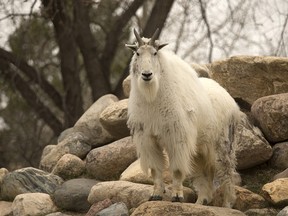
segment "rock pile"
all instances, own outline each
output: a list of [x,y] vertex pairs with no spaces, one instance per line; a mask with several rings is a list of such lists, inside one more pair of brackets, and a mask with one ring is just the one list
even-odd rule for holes
[[[243,112],[241,122],[238,126],[235,137],[236,153],[238,163],[237,170],[244,170],[265,163],[284,171],[274,177],[273,181],[264,183],[261,193],[257,194],[244,188],[240,185],[241,177],[235,174],[240,186],[235,186],[237,199],[233,209],[229,209],[217,207],[221,201],[221,189],[216,190],[213,206],[204,206],[193,204],[196,199],[196,194],[191,188],[185,187],[185,203],[171,203],[171,178],[168,172],[164,171],[164,179],[166,184],[166,193],[163,201],[146,202],[153,188],[151,178],[142,173],[137,159],[135,147],[132,143],[126,124],[127,118],[127,105],[128,99],[120,100],[115,96],[110,94],[102,97],[91,106],[76,123],[74,127],[66,130],[59,136],[57,145],[47,145],[43,151],[39,169],[29,167],[10,172],[4,168],[0,168],[0,216],[35,216],[41,215],[58,216],[85,215],[89,216],[102,215],[219,215],[287,215],[288,195],[288,60],[283,58],[261,57],[249,57],[245,56],[232,58],[203,66],[192,65],[202,74],[209,75],[223,85],[247,112],[247,107],[251,110],[251,114],[255,120],[255,125],[248,120],[247,116]],[[129,77],[122,84],[128,98],[129,92]]]

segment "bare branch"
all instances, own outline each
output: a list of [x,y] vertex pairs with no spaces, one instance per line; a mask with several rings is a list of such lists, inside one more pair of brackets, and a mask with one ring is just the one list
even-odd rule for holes
[[[285,47],[285,43],[284,39],[285,41],[284,37],[285,31],[287,34],[287,28],[288,18],[288,14],[287,12],[285,19],[282,29],[280,36],[280,37],[277,48],[275,54],[277,57],[280,53],[280,51],[281,47]],[[287,56],[287,53],[286,54]]]
[[209,22],[208,22],[206,7],[202,1],[203,0],[199,0],[200,5],[200,9],[202,17],[207,29],[207,36],[210,44],[208,58],[209,63],[213,62],[212,61],[213,49],[214,46],[212,38],[211,30]]
[[24,60],[19,57],[16,56],[12,53],[1,48],[0,49],[0,59],[4,60],[14,65],[20,70],[28,77],[30,82],[37,84],[50,98],[53,102],[59,109],[63,111],[63,109],[62,98],[60,94],[47,80],[32,67],[25,62]]
[[48,107],[43,104],[39,98],[31,88],[27,82],[12,69],[8,63],[0,59],[0,72],[5,75],[4,76],[4,80],[5,78],[9,83],[13,83],[18,92],[19,92],[32,109],[38,114],[38,116],[44,120],[54,132],[57,135],[59,135],[63,129],[61,121],[56,117]]

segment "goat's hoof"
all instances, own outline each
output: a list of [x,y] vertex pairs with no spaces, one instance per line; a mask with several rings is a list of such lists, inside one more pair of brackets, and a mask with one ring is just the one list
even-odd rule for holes
[[208,204],[208,203],[207,199],[204,199],[203,201],[203,205],[207,206]]
[[158,195],[154,195],[156,196],[151,196],[149,199],[149,201],[162,201],[162,196]]
[[174,202],[178,202],[182,203],[184,201],[184,197],[180,197],[177,195],[178,196],[173,196],[171,201]]
[[204,206],[208,206],[208,200],[206,199],[204,199],[201,201],[198,200],[198,202],[197,200],[195,204],[204,205]]

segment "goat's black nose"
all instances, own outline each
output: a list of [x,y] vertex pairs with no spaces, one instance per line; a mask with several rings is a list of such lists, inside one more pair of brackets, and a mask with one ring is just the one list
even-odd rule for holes
[[142,74],[142,78],[144,81],[148,81],[152,79],[151,75],[152,77],[152,73],[150,72],[143,72]]

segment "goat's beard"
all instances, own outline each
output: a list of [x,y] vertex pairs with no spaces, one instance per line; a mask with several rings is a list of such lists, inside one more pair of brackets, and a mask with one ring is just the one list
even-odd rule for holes
[[141,94],[143,95],[147,102],[153,102],[156,98],[159,88],[159,81],[157,76],[153,76],[153,78],[149,81],[145,81],[141,78],[138,79],[138,88]]

